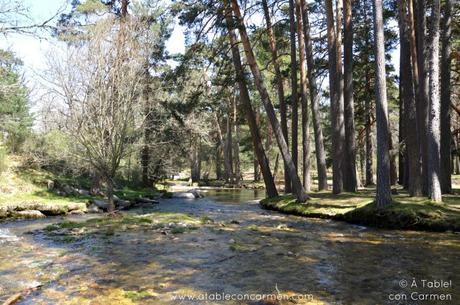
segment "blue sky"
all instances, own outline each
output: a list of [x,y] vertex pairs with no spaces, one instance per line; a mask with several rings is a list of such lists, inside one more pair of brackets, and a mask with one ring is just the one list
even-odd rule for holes
[[[34,73],[46,68],[46,55],[51,52],[58,42],[47,34],[45,33],[38,35],[42,37],[36,37],[29,35],[21,35],[15,34],[7,36],[0,40],[0,48],[13,50],[19,58],[23,60],[26,79],[33,77]],[[30,15],[36,23],[40,23],[56,14],[60,9],[70,9],[69,0],[22,0],[21,2],[29,9]],[[184,43],[185,43],[182,28],[179,26],[175,26],[171,37],[167,43],[167,50],[171,53],[183,53],[185,48]]]

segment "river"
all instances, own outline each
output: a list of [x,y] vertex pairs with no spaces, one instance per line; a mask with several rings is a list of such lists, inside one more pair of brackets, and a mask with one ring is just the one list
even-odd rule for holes
[[[437,233],[381,230],[328,220],[301,218],[261,209],[256,201],[264,195],[261,191],[244,190],[240,191],[208,191],[205,198],[196,200],[164,199],[152,209],[134,210],[129,213],[144,213],[154,210],[187,213],[199,217],[211,218],[213,222],[183,234],[166,235],[144,230],[118,232],[103,239],[89,238],[77,243],[59,243],[34,232],[62,219],[56,217],[37,220],[7,222],[0,224],[0,303],[16,293],[31,287],[41,286],[19,300],[18,304],[267,304],[460,304],[460,235],[453,233]],[[72,216],[76,221],[95,216]],[[273,300],[261,302],[261,298]],[[273,301],[274,296],[282,301]]]

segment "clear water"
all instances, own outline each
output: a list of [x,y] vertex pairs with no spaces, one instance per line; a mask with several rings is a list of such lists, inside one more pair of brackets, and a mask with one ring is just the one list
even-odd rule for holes
[[[263,191],[236,190],[232,191],[208,191],[205,198],[197,200],[164,199],[154,210],[186,213],[212,218],[214,222],[184,234],[166,235],[146,230],[123,231],[104,238],[89,238],[77,243],[59,243],[46,238],[41,234],[27,234],[62,219],[56,218],[0,224],[0,302],[30,287],[42,286],[19,300],[17,304],[254,304],[247,300],[215,301],[216,293],[257,298],[262,294],[276,294],[280,296],[299,296],[298,304],[459,304],[460,268],[458,262],[460,246],[460,235],[452,233],[437,233],[377,230],[339,222],[290,216],[260,209],[255,200],[264,196]],[[413,292],[451,295],[452,300],[413,301],[410,296]],[[422,280],[436,280],[451,281],[451,288],[421,288]],[[178,296],[190,296],[198,299],[179,301]],[[392,301],[402,295],[406,295],[407,300]],[[144,213],[152,210],[137,210],[129,213]],[[414,278],[419,287],[410,287]],[[290,301],[283,301],[279,304],[297,304]],[[409,285],[403,288],[405,279]],[[208,301],[202,300],[208,293]]]

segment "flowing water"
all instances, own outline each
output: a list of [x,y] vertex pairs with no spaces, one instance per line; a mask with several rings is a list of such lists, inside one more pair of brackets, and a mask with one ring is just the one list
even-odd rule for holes
[[[296,217],[261,209],[255,200],[263,196],[263,192],[245,190],[241,191],[208,191],[205,198],[197,200],[164,199],[153,210],[188,213],[201,218],[205,216],[213,221],[195,230],[179,234],[163,234],[147,230],[138,230],[118,232],[105,238],[88,238],[76,243],[55,242],[41,234],[31,233],[61,219],[53,218],[31,221],[19,221],[0,224],[0,303],[16,293],[39,286],[19,300],[18,304],[269,304],[460,304],[460,269],[459,265],[460,235],[453,233],[435,233],[379,230],[334,221]],[[131,213],[143,213],[151,210],[138,210]],[[280,298],[280,303],[267,299]]]

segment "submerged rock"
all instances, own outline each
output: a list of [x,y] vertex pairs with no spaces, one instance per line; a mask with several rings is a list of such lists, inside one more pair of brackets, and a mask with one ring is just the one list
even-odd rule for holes
[[[101,211],[107,211],[109,207],[109,203],[107,199],[93,199],[91,204],[88,208],[88,212],[93,213],[97,213]],[[133,207],[133,203],[127,200],[122,200],[117,197],[113,199],[115,204],[115,209],[120,210],[128,209],[132,207]]]
[[108,209],[109,205],[108,201],[99,199],[93,199],[92,201],[95,206],[101,209],[106,210]]
[[130,201],[124,200],[118,200],[116,203],[116,208],[120,210],[128,209],[132,207],[133,205]]
[[194,189],[186,192],[177,192],[172,194],[172,198],[178,198],[191,199],[195,199],[202,198],[203,196],[198,190]]
[[187,192],[176,192],[178,193],[173,193],[172,198],[176,198],[191,199],[196,199],[195,195],[191,193]]
[[90,213],[101,213],[102,211],[102,210],[98,208],[99,207],[94,204],[90,204],[87,209],[87,212]]
[[140,198],[136,198],[136,203],[140,203],[145,204],[143,203],[152,204],[158,204],[159,202],[159,201],[147,198],[139,197]]

